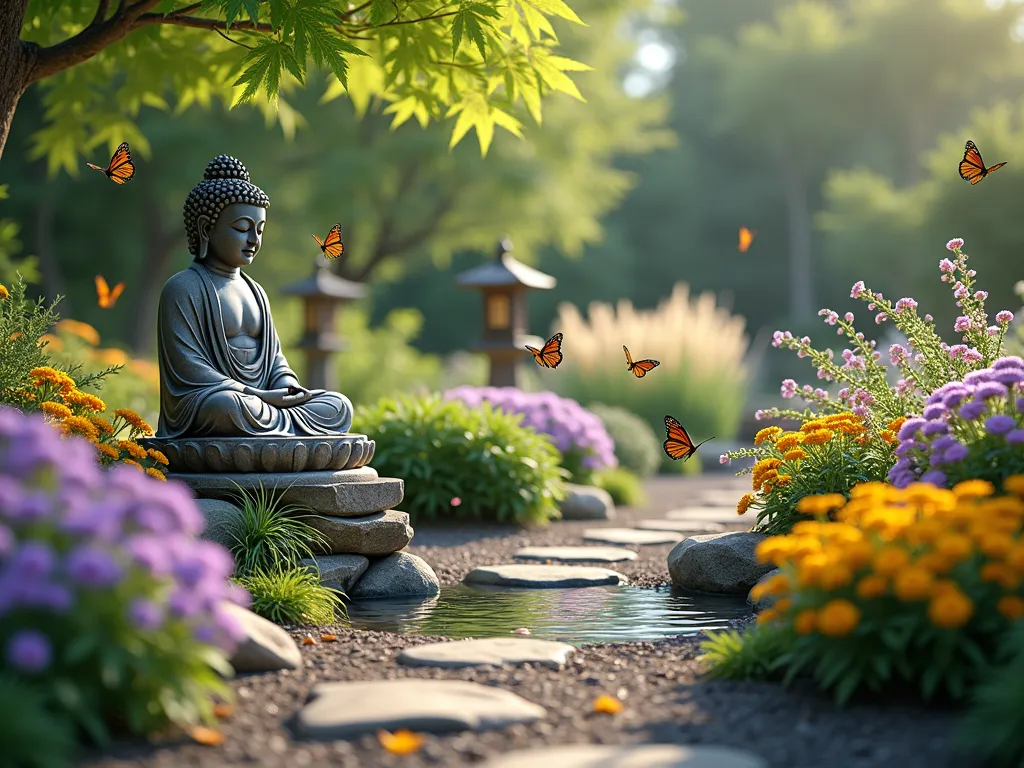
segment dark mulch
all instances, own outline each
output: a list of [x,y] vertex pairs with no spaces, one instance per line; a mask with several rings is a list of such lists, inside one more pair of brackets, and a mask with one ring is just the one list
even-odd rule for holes
[[[477,765],[491,755],[544,744],[668,742],[721,744],[747,749],[764,757],[772,768],[966,768],[967,762],[950,757],[950,733],[959,713],[922,707],[911,700],[857,703],[841,711],[806,686],[787,690],[776,684],[707,682],[696,638],[679,638],[658,642],[584,647],[561,672],[541,667],[460,671],[404,668],[393,659],[401,648],[442,639],[333,628],[339,641],[301,647],[307,663],[303,670],[245,676],[230,683],[238,695],[235,712],[223,722],[226,743],[213,749],[182,740],[157,745],[123,742],[81,764],[96,768],[168,768],[234,766],[337,766],[343,768],[372,768]],[[319,742],[292,738],[286,721],[301,707],[314,683],[324,681],[388,679],[400,677],[463,679],[503,687],[545,707],[549,715],[538,723],[488,732],[429,736],[420,753],[402,757],[386,754],[373,735],[350,741]],[[578,544],[583,527],[627,524],[636,518],[661,516],[667,509],[682,506],[701,484],[723,481],[660,479],[649,485],[650,501],[643,511],[621,510],[618,519],[609,523],[567,522],[536,530],[476,526],[444,529],[420,526],[411,550],[431,563],[445,585],[455,583],[474,565],[511,561],[511,552],[523,545]],[[637,561],[612,565],[637,584],[653,585],[667,582],[665,558],[671,546],[643,547]],[[592,714],[593,699],[602,694],[617,695],[626,706],[617,716]],[[293,636],[300,639],[307,631],[296,629]]]

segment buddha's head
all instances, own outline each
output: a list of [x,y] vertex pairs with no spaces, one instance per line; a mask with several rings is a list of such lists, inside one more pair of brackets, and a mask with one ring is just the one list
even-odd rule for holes
[[240,268],[250,265],[261,247],[263,230],[270,201],[264,192],[250,182],[248,171],[238,159],[222,154],[210,161],[206,167],[203,180],[192,189],[186,199],[183,212],[189,250],[197,261],[209,260],[209,263],[229,268]]

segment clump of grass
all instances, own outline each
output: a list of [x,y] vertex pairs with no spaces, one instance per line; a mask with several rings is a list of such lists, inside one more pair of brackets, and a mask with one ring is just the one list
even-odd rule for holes
[[236,575],[243,577],[259,572],[285,571],[297,566],[300,560],[313,557],[314,546],[321,552],[328,544],[325,536],[302,519],[312,513],[310,509],[292,504],[282,504],[281,497],[260,485],[258,489],[249,491],[236,484],[238,491],[236,502],[241,512],[229,533],[233,541],[230,550],[236,562]]
[[257,569],[244,576],[236,577],[236,581],[252,595],[251,611],[277,624],[306,625],[321,625],[334,623],[339,614],[345,616],[345,608],[339,593],[322,585],[316,572],[310,569],[293,567],[286,569]]
[[710,633],[707,640],[702,643],[703,659],[709,664],[711,678],[737,681],[746,680],[769,680],[781,678],[784,671],[782,667],[794,640],[792,632],[768,623],[751,626],[743,632],[732,630]]

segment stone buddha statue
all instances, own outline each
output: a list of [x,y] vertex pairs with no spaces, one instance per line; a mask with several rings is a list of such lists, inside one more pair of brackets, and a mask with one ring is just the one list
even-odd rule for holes
[[233,157],[221,154],[208,163],[202,180],[189,192],[184,207],[184,220],[192,263],[167,281],[161,292],[158,309],[158,349],[162,396],[156,438],[325,436],[347,433],[351,425],[353,408],[349,399],[340,393],[303,388],[284,357],[264,289],[243,271],[259,254],[270,201],[264,192],[251,183],[246,167]]

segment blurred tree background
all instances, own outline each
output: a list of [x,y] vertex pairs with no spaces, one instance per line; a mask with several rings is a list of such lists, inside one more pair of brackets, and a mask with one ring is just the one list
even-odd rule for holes
[[[341,383],[358,400],[403,389],[480,381],[480,365],[461,368],[461,381],[435,357],[469,348],[480,332],[480,296],[455,288],[455,274],[491,257],[498,238],[508,232],[520,258],[558,277],[558,288],[530,296],[531,331],[548,332],[562,301],[580,307],[627,298],[639,309],[656,307],[680,281],[746,319],[756,365],[752,409],[775,395],[780,375],[812,380],[806,362],[767,347],[766,334],[777,327],[821,337],[818,307],[857,311],[848,289],[858,278],[889,296],[913,296],[951,332],[955,308],[936,272],[947,239],[962,236],[993,309],[1018,308],[1012,287],[1023,276],[1013,255],[1024,247],[1024,233],[1014,234],[1016,190],[1024,187],[1024,3],[1012,0],[579,0],[570,4],[588,26],[556,21],[560,54],[594,68],[572,75],[585,101],[555,93],[545,103],[542,125],[523,125],[524,140],[499,130],[485,157],[467,141],[449,150],[450,126],[411,120],[393,130],[386,100],[327,92],[327,74],[311,72],[305,89],[286,77],[278,116],[266,106],[189,108],[177,117],[142,105],[137,122],[151,149],[128,188],[118,188],[95,173],[49,176],[45,160],[33,159],[34,133],[45,124],[45,94],[31,88],[23,98],[0,167],[0,183],[9,185],[0,216],[13,224],[0,232],[0,281],[8,279],[17,255],[32,255],[39,293],[68,295],[62,313],[97,326],[105,342],[151,357],[156,300],[165,278],[188,263],[181,222],[181,203],[211,157],[223,151],[240,157],[273,201],[265,243],[252,273],[269,289],[285,345],[298,336],[298,307],[274,291],[309,272],[315,252],[311,238],[340,220],[347,248],[338,273],[369,283],[368,298],[346,311],[341,333],[352,336],[352,351],[341,356]],[[977,142],[988,164],[1010,161],[998,174],[972,188],[955,171],[968,137]],[[129,286],[113,310],[98,309],[92,282],[96,273]],[[743,225],[757,232],[748,253],[737,253],[737,230]],[[102,146],[90,160],[106,162]]]

